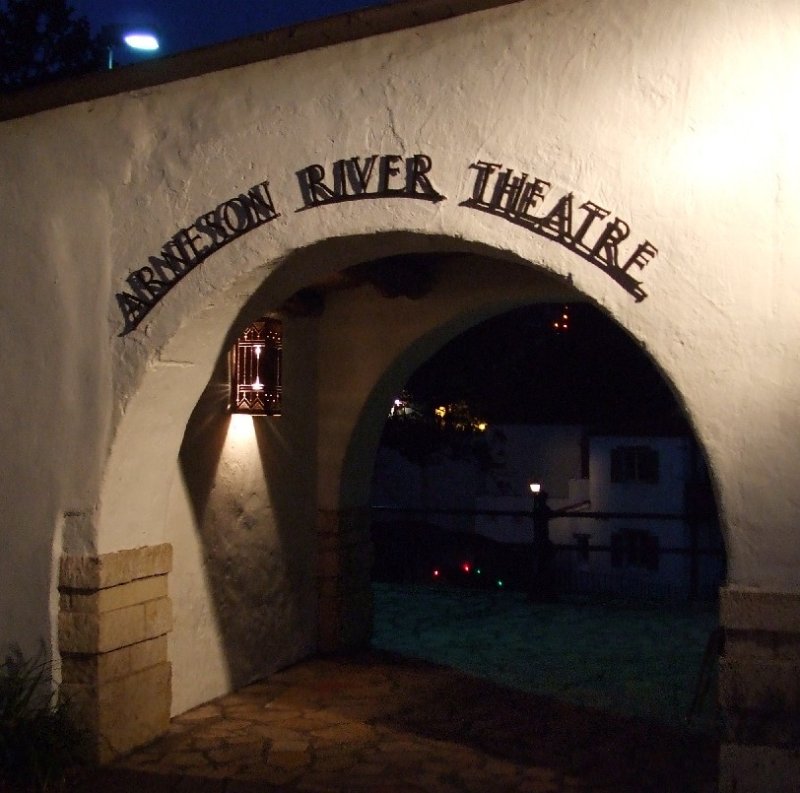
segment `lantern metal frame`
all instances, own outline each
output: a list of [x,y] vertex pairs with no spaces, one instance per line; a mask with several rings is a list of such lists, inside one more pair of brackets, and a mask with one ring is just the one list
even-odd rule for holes
[[229,362],[230,380],[229,412],[243,414],[277,416],[281,414],[282,391],[282,324],[279,319],[264,317],[249,324],[238,338],[230,352]]

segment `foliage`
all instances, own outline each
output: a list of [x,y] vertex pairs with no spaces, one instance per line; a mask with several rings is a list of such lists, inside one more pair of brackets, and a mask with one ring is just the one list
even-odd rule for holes
[[434,407],[413,400],[412,396],[404,392],[394,403],[381,438],[381,445],[394,449],[416,465],[425,465],[435,456],[463,459],[471,458],[481,464],[488,455],[488,449],[483,434],[488,425],[475,415],[465,400]]
[[106,55],[106,49],[100,39],[91,35],[89,23],[84,17],[73,18],[74,11],[65,0],[7,0],[0,8],[0,91],[9,91],[42,83],[57,77],[74,76],[102,68]]
[[17,791],[43,791],[56,789],[62,784],[67,772],[83,760],[86,746],[85,735],[70,719],[67,703],[58,699],[50,684],[51,663],[43,660],[43,648],[35,658],[26,658],[17,646],[12,646],[0,668],[0,791],[7,789]]

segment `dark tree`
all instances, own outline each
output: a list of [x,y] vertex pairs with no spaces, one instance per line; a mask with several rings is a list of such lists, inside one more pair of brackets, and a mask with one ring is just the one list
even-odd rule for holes
[[65,0],[7,0],[0,5],[0,89],[5,92],[42,83],[55,78],[73,76],[102,68],[105,60],[106,50],[99,38],[92,36],[88,20],[84,18],[73,18],[74,10]]
[[437,457],[456,459],[472,459],[482,465],[487,458],[488,446],[483,435],[487,424],[476,416],[466,402],[462,401],[436,407],[414,401],[405,391],[397,401],[385,425],[381,438],[381,445],[396,450],[411,462],[424,467]]

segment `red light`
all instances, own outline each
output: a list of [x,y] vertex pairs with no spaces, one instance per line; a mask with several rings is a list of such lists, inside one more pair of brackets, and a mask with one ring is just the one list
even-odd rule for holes
[[467,562],[466,562],[462,564],[462,568],[463,572],[468,573],[469,573],[471,569],[471,565]]
[[440,573],[439,569],[434,569],[433,572],[433,576],[435,577],[439,577]]

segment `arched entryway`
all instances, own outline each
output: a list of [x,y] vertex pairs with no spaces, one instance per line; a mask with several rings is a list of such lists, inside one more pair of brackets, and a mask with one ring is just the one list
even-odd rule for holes
[[[174,334],[128,404],[107,469],[97,533],[98,557],[121,556],[121,563],[136,566],[140,548],[162,548],[157,565],[143,560],[143,579],[168,576],[173,618],[162,615],[156,629],[160,645],[146,644],[172,666],[172,685],[165,685],[166,666],[148,696],[157,698],[163,724],[165,700],[176,713],[320,649],[331,650],[363,643],[369,637],[370,605],[369,487],[375,450],[388,403],[414,368],[455,335],[488,316],[528,303],[580,299],[575,288],[530,265],[465,250],[463,245],[396,235],[365,245],[392,257],[358,255],[358,240],[332,242],[298,254],[242,299],[245,280]],[[284,411],[278,419],[231,416],[226,413],[226,352],[241,327],[259,314],[284,312]],[[391,275],[415,268],[426,277],[398,288]],[[322,311],[301,309],[313,293],[325,303]],[[161,638],[169,632],[169,653]]]

